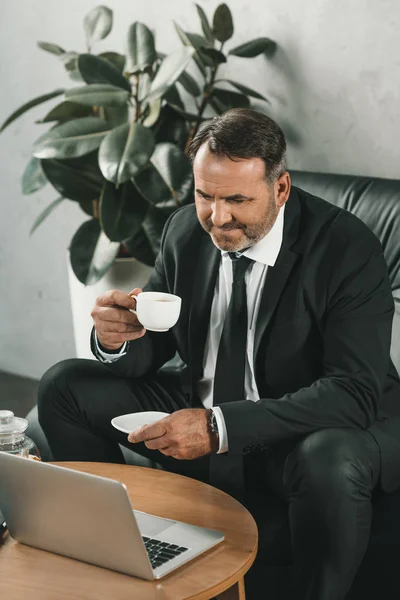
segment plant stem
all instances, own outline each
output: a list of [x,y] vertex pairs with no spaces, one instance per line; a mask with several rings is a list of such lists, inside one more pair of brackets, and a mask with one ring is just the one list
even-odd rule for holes
[[190,132],[185,148],[185,154],[187,154],[191,142],[197,133],[201,121],[200,120],[206,108],[211,96],[212,92],[213,85],[215,81],[218,69],[218,65],[213,68],[211,74],[210,81],[205,85],[203,98],[199,108],[198,113],[199,120],[194,123]]
[[135,76],[135,93],[134,97],[136,105],[135,123],[136,122],[138,122],[141,116],[141,103],[139,99],[139,77],[140,77],[137,73]]
[[92,208],[93,216],[94,218],[99,219],[99,201],[98,199],[94,199],[93,201],[92,199]]

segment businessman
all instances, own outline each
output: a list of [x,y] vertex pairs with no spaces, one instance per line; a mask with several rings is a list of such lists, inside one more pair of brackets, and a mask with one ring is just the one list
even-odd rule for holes
[[[190,145],[195,185],[195,204],[178,209],[166,223],[155,267],[145,289],[175,293],[183,299],[179,323],[166,333],[147,332],[129,309],[136,307],[133,297],[115,289],[97,299],[93,312],[92,349],[98,361],[72,360],[58,364],[44,375],[39,390],[39,417],[55,459],[124,462],[118,443],[127,446],[163,465],[167,469],[207,481],[235,495],[254,512],[260,531],[259,560],[273,563],[289,536],[283,525],[288,524],[297,600],[344,600],[366,550],[370,533],[372,491],[379,485],[388,492],[400,486],[400,381],[389,355],[394,305],[380,243],[370,230],[353,215],[292,186],[286,166],[286,145],[283,133],[273,120],[250,109],[234,109],[204,125]],[[111,427],[110,420],[117,415],[145,410],[162,410],[171,416],[131,433],[128,437]],[[178,381],[158,369],[177,353],[185,366]],[[268,598],[268,591],[261,588],[259,598]]]

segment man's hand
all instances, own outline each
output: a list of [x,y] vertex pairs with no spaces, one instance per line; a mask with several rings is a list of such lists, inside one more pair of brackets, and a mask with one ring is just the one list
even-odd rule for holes
[[129,310],[136,308],[136,300],[130,296],[133,294],[137,295],[143,291],[139,288],[136,288],[128,294],[118,290],[111,290],[96,299],[96,303],[91,312],[98,339],[102,347],[107,350],[117,350],[127,341],[135,340],[141,337],[147,332],[139,322],[136,315]]
[[129,434],[128,441],[132,443],[144,442],[147,449],[158,450],[163,454],[181,460],[189,460],[204,456],[218,449],[218,436],[211,432],[209,425],[209,410],[201,409],[184,409],[177,411],[153,424],[144,426]]

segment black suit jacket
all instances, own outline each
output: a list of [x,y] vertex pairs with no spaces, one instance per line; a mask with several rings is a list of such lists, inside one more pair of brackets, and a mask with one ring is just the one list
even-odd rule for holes
[[[319,429],[331,427],[369,428],[380,445],[382,457],[382,485],[387,492],[400,485],[400,381],[389,355],[394,305],[385,262],[379,240],[359,219],[348,212],[296,188],[292,188],[285,212],[283,243],[275,266],[268,269],[256,326],[254,355],[256,380],[261,400],[256,402],[244,400],[221,405],[227,428],[230,454],[247,454],[287,440],[299,439]],[[109,367],[126,376],[139,377],[155,371],[178,352],[187,367],[185,371],[193,405],[197,406],[196,385],[202,374],[204,349],[214,291],[221,255],[209,236],[199,225],[193,204],[175,211],[164,229],[160,253],[146,289],[170,292],[182,297],[181,316],[176,326],[166,334],[148,332],[144,337],[130,344],[127,354]]]

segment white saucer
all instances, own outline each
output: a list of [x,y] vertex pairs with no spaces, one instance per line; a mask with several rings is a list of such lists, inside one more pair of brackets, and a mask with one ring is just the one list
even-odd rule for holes
[[147,331],[158,332],[164,332],[169,331],[169,328],[164,329],[160,329],[152,328],[147,327],[146,329]]
[[158,411],[145,411],[143,412],[133,413],[117,416],[111,420],[111,424],[117,429],[128,434],[140,428],[141,426],[153,423],[169,415],[169,413]]

